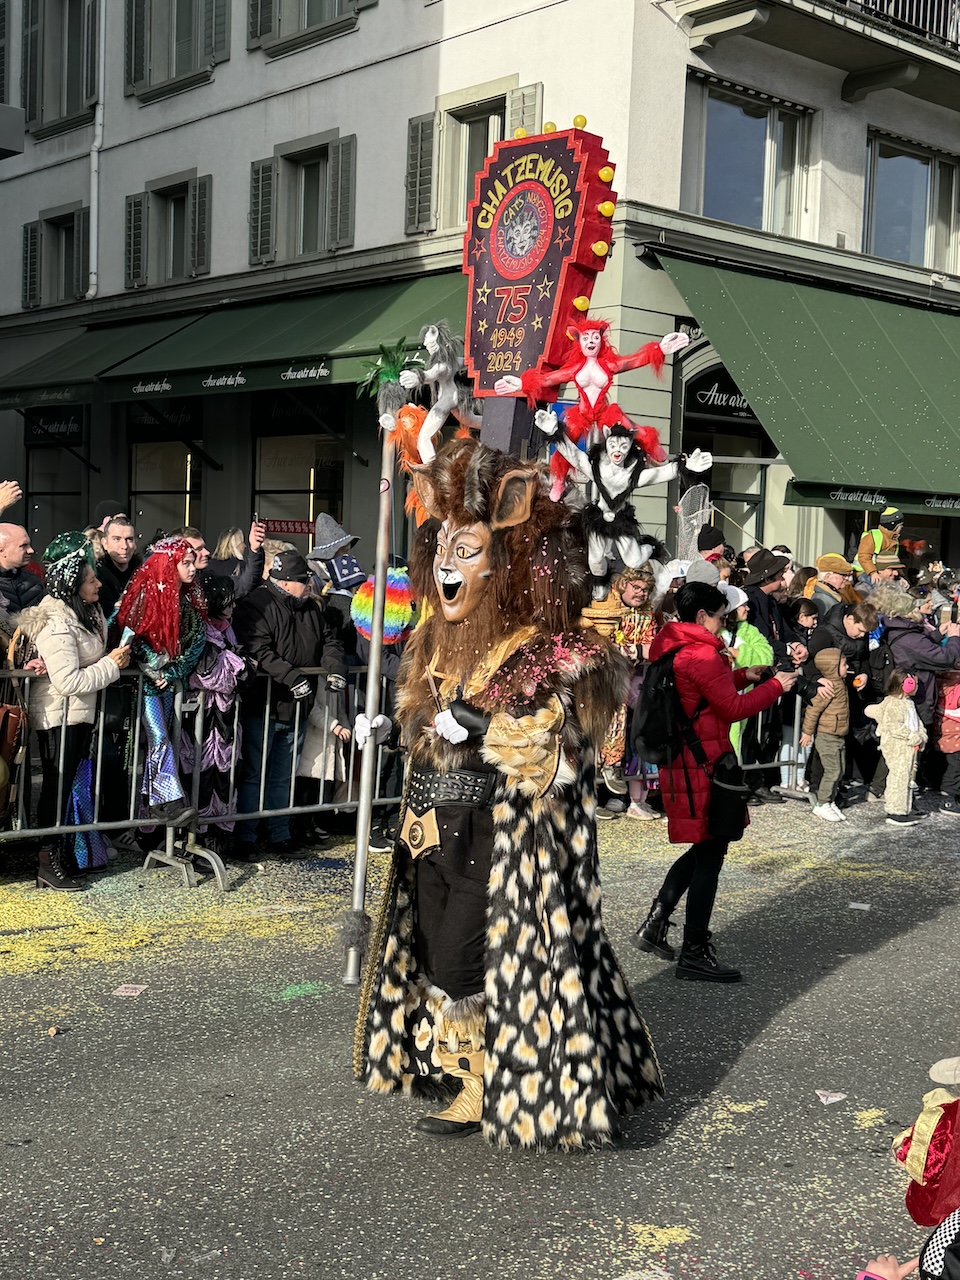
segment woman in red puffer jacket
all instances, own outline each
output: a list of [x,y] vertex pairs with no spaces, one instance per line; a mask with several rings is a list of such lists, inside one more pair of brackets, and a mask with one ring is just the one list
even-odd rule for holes
[[[688,895],[682,947],[676,977],[729,982],[740,980],[740,971],[718,962],[711,940],[709,926],[719,875],[730,842],[709,835],[710,775],[719,758],[732,750],[729,735],[730,725],[760,713],[775,703],[797,681],[795,672],[780,672],[768,680],[769,668],[730,669],[719,634],[729,603],[720,588],[702,582],[684,585],[676,594],[678,620],[662,628],[651,649],[650,663],[674,651],[674,673],[680,701],[701,743],[707,761],[701,769],[687,746],[660,774],[661,793],[668,819],[670,842],[692,845],[671,867],[647,917],[633,938],[637,948],[671,960],[675,953],[666,940],[669,918],[685,891]],[[747,694],[740,691],[749,684],[758,686]]]

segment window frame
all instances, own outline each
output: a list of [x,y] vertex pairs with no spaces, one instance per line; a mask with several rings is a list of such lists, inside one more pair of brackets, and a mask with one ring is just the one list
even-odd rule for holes
[[175,31],[175,11],[171,9],[182,0],[125,0],[125,49],[124,96],[135,96],[143,104],[148,104],[212,81],[217,64],[230,58],[231,20],[231,0],[188,0],[196,6],[193,20],[195,51],[191,67],[178,73],[176,66]]
[[[159,287],[182,284],[211,271],[212,214],[212,175],[198,176],[196,170],[188,170],[146,183],[144,191],[126,196],[124,231],[124,289],[132,289],[154,284]],[[173,274],[171,201],[184,199],[184,274]]]
[[[21,100],[25,115],[25,127],[37,141],[92,123],[98,96],[98,37],[100,17],[100,0],[23,0],[21,19]],[[63,36],[71,7],[76,9],[77,32],[74,44]],[[76,78],[75,102],[67,99],[66,82],[73,74]]]
[[[798,238],[803,231],[805,186],[809,167],[812,109],[797,103],[696,71],[688,76],[683,127],[680,210],[727,225],[790,238]],[[761,225],[757,229],[747,223],[715,218],[704,212],[704,203],[708,137],[707,132],[708,111],[711,92],[762,107],[767,115],[763,157],[763,187]],[[781,113],[796,120],[796,152],[792,169],[792,208],[782,228],[776,226],[778,151],[777,129]]]
[[[929,162],[925,218],[923,262],[916,263],[894,258],[881,258],[881,260],[953,275],[960,267],[960,156],[932,147],[927,147],[872,128],[868,133],[861,252],[872,257],[880,257],[874,247],[876,224],[875,193],[880,145],[892,147],[901,155],[915,157]],[[946,166],[952,173],[953,196],[950,225],[947,229],[943,261],[939,261],[937,210],[940,202],[942,170]]]
[[[356,134],[341,136],[338,129],[277,145],[271,158],[251,162],[249,223],[250,227],[249,262],[252,267],[279,260],[292,263],[326,258],[354,244],[356,196]],[[323,164],[322,188],[318,193],[318,219],[323,235],[322,246],[315,250],[304,250],[302,237],[304,168],[317,163]]]
[[[47,306],[60,306],[83,300],[89,287],[89,238],[90,232],[89,207],[77,202],[41,211],[35,220],[23,226],[22,294],[21,309],[34,309]],[[64,273],[69,261],[69,278]],[[65,249],[69,244],[69,260]]]
[[360,12],[377,4],[379,0],[333,0],[339,10],[333,17],[309,24],[306,19],[307,0],[248,0],[247,23],[247,50],[260,49],[269,58],[280,57],[351,32],[358,28]]

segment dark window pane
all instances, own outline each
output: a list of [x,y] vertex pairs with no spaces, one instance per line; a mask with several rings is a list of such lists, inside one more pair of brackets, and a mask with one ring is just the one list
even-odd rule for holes
[[767,109],[720,93],[712,92],[708,95],[703,196],[703,214],[708,217],[762,230],[764,195],[764,178],[767,126]]
[[323,165],[319,160],[301,164],[301,228],[299,253],[319,253],[323,247],[322,211]]
[[167,204],[169,251],[167,276],[171,279],[181,278],[187,275],[186,238],[186,212],[187,202],[185,193],[168,197]]
[[64,12],[63,79],[63,92],[62,107],[64,115],[70,115],[80,111],[83,105],[82,89],[83,9],[82,0],[67,0]]
[[57,236],[59,243],[59,267],[58,296],[60,300],[70,300],[74,295],[74,231],[72,221],[68,224],[64,224],[57,227]]
[[877,145],[873,190],[872,227],[872,244],[870,250],[875,256],[923,266],[927,221],[927,208],[930,179],[930,161],[924,157],[902,153],[883,143]]
[[196,69],[195,41],[197,24],[196,19],[196,0],[175,0],[174,75],[187,74]]

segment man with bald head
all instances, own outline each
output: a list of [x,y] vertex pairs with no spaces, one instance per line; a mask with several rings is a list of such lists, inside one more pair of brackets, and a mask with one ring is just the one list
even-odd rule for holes
[[25,568],[34,553],[27,530],[20,526],[0,522],[0,602],[7,615],[12,619],[24,609],[37,603],[46,594],[43,581]]

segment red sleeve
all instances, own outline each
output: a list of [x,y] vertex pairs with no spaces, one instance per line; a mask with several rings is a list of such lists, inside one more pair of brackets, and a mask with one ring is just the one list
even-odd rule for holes
[[560,369],[546,372],[541,372],[535,369],[528,369],[523,372],[520,379],[522,392],[526,395],[529,407],[533,409],[538,401],[550,401],[553,397],[547,393],[574,379],[579,366],[571,365]]
[[778,700],[782,692],[782,686],[774,679],[763,682],[750,692],[742,694],[738,692],[733,673],[718,652],[711,657],[699,657],[689,664],[684,663],[684,673],[717,716],[723,721],[731,724],[751,717],[765,710]]
[[747,678],[746,672],[748,668],[738,668],[733,671],[734,684],[738,691],[742,690],[750,682]]
[[655,374],[659,377],[665,361],[665,357],[659,342],[651,342],[643,346],[640,350],[629,356],[619,356],[616,360],[611,362],[615,367],[615,372],[620,373],[650,364]]

